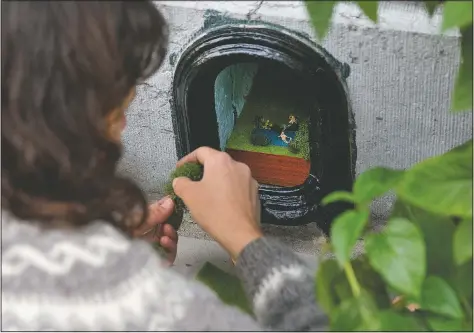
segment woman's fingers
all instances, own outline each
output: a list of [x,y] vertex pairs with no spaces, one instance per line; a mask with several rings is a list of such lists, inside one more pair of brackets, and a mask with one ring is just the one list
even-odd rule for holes
[[169,217],[172,213],[174,208],[174,203],[172,199],[168,197],[165,197],[149,206],[149,213],[146,222],[139,226],[134,232],[134,236],[137,237],[148,235],[156,226],[165,222]]
[[178,235],[176,231],[171,225],[167,224],[165,224],[164,226],[163,224],[162,234],[160,234],[164,237],[168,237],[173,241],[176,243],[177,243],[178,239]]
[[177,252],[177,243],[169,237],[167,236],[163,236],[160,240],[160,244],[168,253],[168,258],[167,258],[170,264],[172,264],[176,258]]
[[190,163],[195,162],[202,164],[203,166],[207,160],[211,159],[216,156],[219,152],[211,148],[207,147],[200,147],[190,153],[177,162],[177,167],[181,166],[186,163]]
[[140,236],[141,239],[151,243],[154,242],[159,242],[163,234],[163,227],[164,225],[160,224],[162,225],[158,225],[149,232],[145,233],[144,235]]
[[260,204],[257,183],[252,177],[251,171],[247,165],[235,161],[226,153],[206,147],[200,147],[182,159],[178,164],[199,161],[204,167],[204,175],[202,181],[194,182],[184,177],[179,177],[174,180],[173,187],[176,194],[182,199],[189,210],[195,222],[208,233],[230,253],[233,258],[237,258],[243,248],[252,241],[261,237],[259,208]]

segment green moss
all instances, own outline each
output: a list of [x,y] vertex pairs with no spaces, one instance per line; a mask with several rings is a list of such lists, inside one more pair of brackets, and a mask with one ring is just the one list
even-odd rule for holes
[[202,179],[203,173],[203,166],[198,163],[187,163],[176,169],[170,174],[169,181],[165,184],[164,190],[165,194],[171,197],[175,204],[175,211],[170,217],[167,222],[169,224],[173,226],[176,231],[178,231],[181,225],[183,216],[183,212],[185,207],[184,202],[178,197],[174,191],[172,184],[173,180],[178,177],[187,177],[194,181],[198,181]]
[[310,160],[310,156],[309,135],[309,126],[308,121],[300,121],[299,128],[294,138],[288,147],[290,151],[296,152],[303,158],[308,161]]

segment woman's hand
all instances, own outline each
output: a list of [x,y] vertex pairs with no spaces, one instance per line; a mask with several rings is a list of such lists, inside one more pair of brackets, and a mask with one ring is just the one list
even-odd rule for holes
[[134,236],[138,237],[150,242],[158,242],[165,249],[168,254],[167,258],[169,263],[173,264],[176,257],[178,237],[177,233],[172,226],[166,223],[166,221],[172,213],[174,209],[174,203],[169,197],[165,197],[154,203],[149,206],[149,215],[146,222],[134,231]]
[[188,162],[198,162],[205,166],[202,180],[195,182],[185,177],[176,178],[173,183],[174,191],[184,202],[196,222],[229,252],[234,261],[246,245],[252,241],[262,236],[260,229],[260,204],[258,192],[258,183],[252,178],[250,169],[247,165],[235,161],[226,153],[206,147],[201,147],[186,156],[178,162],[178,166]]

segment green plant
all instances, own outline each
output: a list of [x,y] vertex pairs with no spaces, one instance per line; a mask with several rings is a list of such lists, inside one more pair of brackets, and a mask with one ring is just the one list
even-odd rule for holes
[[[455,84],[455,88],[451,100],[451,108],[452,112],[458,112],[472,110],[472,93],[473,89],[472,78],[473,71],[472,52],[473,32],[472,25],[473,20],[472,11],[472,1],[418,1],[423,3],[429,15],[432,16],[438,7],[442,7],[443,13],[442,31],[458,27],[461,33],[461,63]],[[335,5],[342,1],[324,1],[314,0],[310,1],[306,0],[305,4],[316,32],[321,40],[325,37],[330,23]],[[384,1],[354,1],[371,21],[377,22],[377,15],[379,4]]]
[[[368,170],[360,175],[354,184],[352,192],[333,192],[323,199],[323,204],[330,204],[336,201],[348,201],[355,204],[355,208],[338,216],[332,225],[330,245],[337,259],[324,261],[319,269],[316,287],[317,298],[329,316],[332,330],[433,330],[437,331],[456,330],[472,330],[473,299],[472,280],[473,265],[472,246],[472,139],[442,155],[427,159],[404,171],[378,167]],[[453,112],[472,110],[472,2],[444,2],[443,30],[459,26],[461,34],[462,61],[452,96],[451,108]],[[396,196],[396,201],[385,229],[379,234],[367,230],[371,201],[391,190]],[[319,36],[324,36],[336,1],[307,1],[306,5]],[[377,20],[377,2],[358,1],[359,6],[370,19]],[[350,259],[352,248],[362,235],[365,240],[366,253],[355,261]],[[440,2],[424,1],[431,16]]]
[[309,128],[308,121],[300,121],[299,128],[296,132],[295,137],[289,144],[288,149],[293,153],[297,153],[301,156],[308,161],[310,160],[310,156],[309,133]]
[[[345,212],[336,218],[332,226],[329,246],[336,258],[321,261],[316,279],[315,290],[318,301],[330,318],[331,330],[344,331],[377,330],[382,331],[473,331],[473,251],[472,234],[473,145],[472,139],[444,154],[426,159],[406,170],[397,170],[380,167],[371,168],[358,176],[351,192],[333,192],[324,198],[322,204],[329,205],[337,201],[353,202],[355,208]],[[443,5],[443,30],[458,27],[461,33],[461,63],[451,100],[451,111],[456,112],[472,110],[472,2],[446,1]],[[397,197],[386,225],[382,232],[376,233],[368,229],[371,201],[391,191]],[[325,36],[336,1],[306,1],[306,5],[316,30],[321,38]],[[369,18],[375,21],[377,17],[378,1],[356,1],[360,7]],[[365,242],[365,253],[354,260],[350,256],[354,245],[361,236]],[[441,3],[430,1],[423,1],[430,16]]]
[[[355,204],[355,208],[338,216],[332,225],[330,245],[337,259],[324,261],[319,269],[316,288],[317,298],[331,319],[331,329],[338,330],[344,328],[351,330],[452,330],[472,330],[472,166],[472,139],[462,145],[442,155],[425,160],[406,171],[377,167],[362,173],[355,182],[352,192],[334,192],[322,200],[325,205],[338,201],[349,201]],[[385,229],[380,234],[366,230],[371,201],[391,190],[395,192],[397,199]],[[368,263],[364,271],[350,259],[350,252],[360,236],[364,236],[366,253],[357,259]],[[411,312],[406,310],[405,305],[416,304],[417,311]],[[398,295],[403,300],[395,304],[391,301]],[[366,284],[376,279],[378,284]],[[358,318],[348,323],[346,318]]]
[[264,134],[260,132],[253,130],[251,134],[251,136],[250,140],[252,145],[259,146],[268,146],[270,143],[270,139]]

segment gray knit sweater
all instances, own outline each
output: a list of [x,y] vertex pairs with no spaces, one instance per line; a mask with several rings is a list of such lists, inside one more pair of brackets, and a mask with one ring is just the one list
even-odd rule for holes
[[326,330],[327,319],[316,304],[314,294],[314,273],[290,250],[276,241],[263,238],[253,242],[244,249],[237,262],[236,268],[254,308],[256,319],[242,313],[239,309],[223,304],[211,290],[198,282],[186,278],[166,267],[151,246],[144,241],[128,239],[110,225],[102,222],[97,222],[78,230],[42,230],[33,223],[20,221],[3,211],[2,216],[2,330],[90,330],[99,331],[166,330],[191,330],[195,331],[210,330]]

